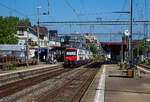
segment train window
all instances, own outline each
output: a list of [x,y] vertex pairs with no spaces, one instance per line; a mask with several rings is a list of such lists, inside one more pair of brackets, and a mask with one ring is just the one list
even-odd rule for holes
[[76,56],[76,50],[67,50],[66,53],[67,56]]

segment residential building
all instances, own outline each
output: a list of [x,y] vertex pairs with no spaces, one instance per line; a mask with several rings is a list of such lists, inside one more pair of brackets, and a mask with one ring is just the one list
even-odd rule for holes
[[97,47],[97,49],[101,49],[101,44],[100,43],[94,35],[90,33],[86,33],[85,35],[86,41],[86,43],[94,43]]
[[[22,24],[18,24],[20,25],[17,25],[17,32],[19,40],[19,43],[17,44],[22,45],[26,45],[27,41],[27,37],[28,38],[31,44],[31,45],[36,46],[38,45],[38,37],[37,30],[37,26],[33,26],[33,27],[29,25]],[[40,34],[39,32],[40,36],[40,39],[39,37],[40,43],[40,47],[45,48],[43,47],[47,47],[47,40],[48,42],[47,35],[47,30],[48,32],[47,28],[43,27],[39,27]]]
[[[29,37],[29,41],[31,44],[31,46],[37,46],[38,44],[38,37],[37,30],[37,26],[26,25],[24,24],[20,24],[18,25],[17,26],[17,32],[19,40],[19,43],[17,44],[22,45],[26,45],[27,41],[27,37]],[[50,35],[48,40],[48,36],[47,32],[48,34],[48,29],[45,27],[39,27],[40,36],[39,41],[40,39],[40,47],[43,48],[47,48],[48,41],[49,39],[50,46],[60,46],[60,43],[58,35],[57,30],[49,30],[49,33]]]
[[[30,49],[29,56],[30,58],[36,56],[37,56],[38,41],[37,26],[26,25],[24,24],[21,24],[17,25],[17,32],[19,40],[19,43],[17,44],[22,45],[27,45],[27,38],[29,43]],[[49,48],[52,49],[54,45],[55,46],[60,46],[60,41],[55,39],[57,38],[58,40],[58,34],[55,34],[55,38],[53,35],[53,41],[52,39],[48,39],[48,29],[45,27],[39,27],[39,31],[40,37],[39,36],[40,44],[40,59],[46,58],[44,57],[47,56],[48,40],[49,42]],[[51,31],[49,31],[50,33],[50,38],[51,36]],[[56,33],[57,33],[56,29],[55,32]],[[54,30],[53,31],[54,33]]]

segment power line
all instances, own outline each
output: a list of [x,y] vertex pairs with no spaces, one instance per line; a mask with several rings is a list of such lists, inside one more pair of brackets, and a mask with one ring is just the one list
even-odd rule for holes
[[[1,3],[0,2],[0,6],[5,8],[11,11],[19,14],[26,18],[28,18],[30,17],[27,17],[32,15],[27,15],[15,9],[9,7]],[[32,21],[35,21],[35,19],[30,18]],[[34,16],[33,14],[32,16]]]
[[[123,7],[122,5],[121,11],[124,11],[125,6],[126,8],[127,0],[124,0]],[[121,18],[122,14],[120,14],[117,19],[118,20]]]
[[13,12],[15,12],[25,17],[26,17],[28,16],[23,13],[15,9],[9,7],[1,3],[0,2],[0,6],[1,6],[8,9]]
[[145,4],[145,18],[148,18],[148,4],[147,0],[145,0],[144,4],[145,2],[144,6]]
[[78,13],[76,11],[68,1],[69,0],[64,0],[65,2],[72,10],[79,20]]

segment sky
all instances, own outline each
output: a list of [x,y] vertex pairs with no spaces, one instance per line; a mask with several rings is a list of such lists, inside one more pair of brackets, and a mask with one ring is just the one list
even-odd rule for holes
[[[50,0],[50,15],[40,15],[40,21],[92,21],[96,21],[96,18],[100,18],[103,20],[129,20],[129,14],[119,14],[113,13],[111,12],[120,11],[129,11],[129,8],[130,0]],[[40,13],[45,13],[48,11],[47,0],[0,0],[0,16],[6,17],[7,16],[15,16],[19,17],[23,19],[28,17],[33,25],[35,25],[37,21],[37,8],[35,7],[41,6]],[[124,30],[129,29],[129,26],[71,26],[73,25],[67,26],[60,25],[56,25],[54,26],[45,26],[49,29],[57,29],[60,34],[73,33],[77,32],[86,33],[88,32],[97,33],[96,36],[100,41],[110,41],[114,42],[116,41],[120,41],[122,35],[114,34],[120,32],[124,32]],[[133,0],[133,16],[134,20],[149,20],[150,18],[150,11],[149,13],[150,5],[150,0]],[[133,27],[133,32],[138,33],[143,33],[143,26],[135,26],[137,27]],[[138,39],[142,38],[144,36],[140,36],[134,35],[133,38]],[[109,33],[107,34],[102,34],[103,33]]]

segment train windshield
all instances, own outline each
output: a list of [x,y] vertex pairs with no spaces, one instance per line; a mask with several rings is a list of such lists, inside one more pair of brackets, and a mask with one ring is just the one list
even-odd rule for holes
[[76,50],[66,50],[66,56],[76,56]]

